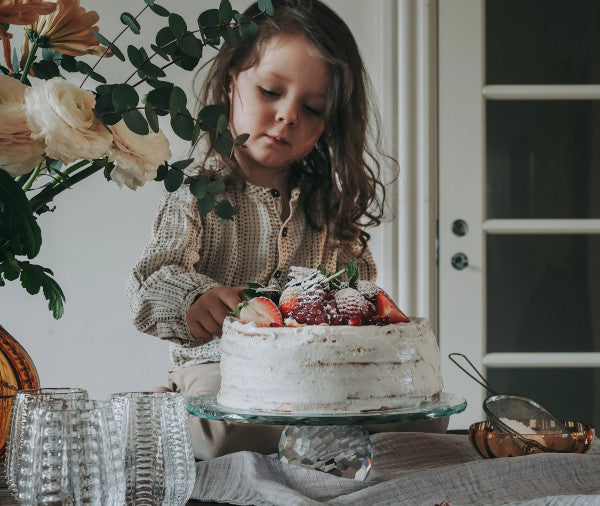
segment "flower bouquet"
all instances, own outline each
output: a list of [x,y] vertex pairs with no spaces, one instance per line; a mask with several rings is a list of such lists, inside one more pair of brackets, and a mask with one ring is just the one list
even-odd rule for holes
[[[200,214],[215,212],[222,220],[230,219],[238,210],[227,201],[218,197],[224,190],[224,182],[186,173],[193,159],[172,161],[169,142],[159,127],[159,116],[168,117],[173,133],[194,145],[202,132],[211,131],[214,150],[229,157],[234,147],[245,142],[247,134],[234,138],[228,127],[227,111],[220,105],[207,106],[194,115],[188,110],[186,93],[167,78],[168,67],[173,65],[192,72],[198,67],[205,45],[217,48],[223,43],[234,45],[256,33],[256,22],[232,9],[229,0],[221,0],[219,7],[201,12],[194,27],[189,27],[182,16],[168,10],[153,0],[146,0],[137,16],[126,12],[119,16],[125,28],[111,40],[97,30],[98,13],[81,8],[78,0],[0,0],[0,34],[5,64],[0,66],[0,286],[17,279],[31,295],[42,291],[55,318],[60,318],[64,311],[65,296],[50,269],[30,262],[41,251],[42,235],[37,219],[40,214],[54,210],[53,201],[60,193],[101,170],[107,180],[135,189],[151,180],[161,181],[168,191],[175,191],[183,184],[190,184],[190,189],[196,197]],[[148,46],[131,44],[123,52],[116,43],[126,30],[140,34],[140,16],[148,10],[163,18],[165,23]],[[129,67],[122,82],[108,83],[96,67],[107,57],[116,58]],[[23,25],[25,36],[21,55],[11,45],[15,25]],[[272,0],[259,0],[262,14],[273,15]],[[96,63],[91,65],[78,58],[85,55],[97,55]],[[66,74],[81,77],[81,86],[65,79]]]

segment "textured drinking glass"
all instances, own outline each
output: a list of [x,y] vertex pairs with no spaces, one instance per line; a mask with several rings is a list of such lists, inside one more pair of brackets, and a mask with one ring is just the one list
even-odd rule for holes
[[75,400],[88,400],[88,393],[84,388],[59,387],[57,388],[42,388],[23,390],[16,393],[13,403],[10,416],[10,423],[7,443],[5,467],[7,484],[10,491],[15,498],[17,498],[20,466],[20,459],[26,431],[31,431],[31,418],[32,408],[42,405],[59,405],[64,402]]
[[123,504],[125,481],[123,466],[121,440],[114,418],[112,405],[106,401],[52,401],[31,408],[31,424],[25,431],[24,443],[21,448],[19,479],[17,497],[20,503],[29,504],[79,505],[84,504],[117,506]]
[[126,484],[125,505],[163,505],[174,506],[186,504],[192,492],[195,480],[195,465],[187,416],[184,400],[180,394],[172,392],[129,392],[111,395],[111,401],[115,409],[115,415],[124,439]]

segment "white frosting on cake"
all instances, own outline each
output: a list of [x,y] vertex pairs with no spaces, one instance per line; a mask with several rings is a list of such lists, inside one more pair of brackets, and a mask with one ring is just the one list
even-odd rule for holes
[[443,386],[440,374],[440,356],[436,339],[427,320],[423,318],[411,318],[411,322],[380,326],[342,326],[260,327],[228,317],[224,322],[221,343],[221,385],[217,402],[226,407],[241,409],[306,413],[333,412],[357,412],[414,406],[440,392]]

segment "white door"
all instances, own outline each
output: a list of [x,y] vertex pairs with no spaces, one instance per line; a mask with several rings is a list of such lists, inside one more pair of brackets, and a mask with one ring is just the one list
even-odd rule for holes
[[558,417],[600,425],[600,147],[600,61],[598,55],[600,3],[595,0],[443,0],[438,2],[439,114],[439,334],[446,390],[466,395],[469,405],[465,413],[452,418],[451,427],[462,428],[485,418],[480,406],[487,393],[446,358],[450,352],[465,353],[499,392],[524,394],[537,400]]

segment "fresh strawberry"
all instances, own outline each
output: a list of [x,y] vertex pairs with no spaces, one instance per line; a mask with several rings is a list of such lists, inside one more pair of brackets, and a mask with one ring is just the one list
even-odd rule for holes
[[284,289],[279,300],[279,309],[283,317],[287,318],[292,311],[296,305],[298,300],[298,296],[302,293],[302,288],[299,286],[292,286]]
[[389,317],[390,323],[394,323],[409,322],[409,318],[399,309],[385,292],[382,291],[377,294],[376,313],[377,317]]
[[382,291],[382,289],[374,283],[366,280],[358,280],[356,283],[355,288],[362,296],[370,302],[375,305],[378,293]]
[[335,298],[339,312],[342,316],[350,321],[356,322],[358,318],[361,322],[361,323],[369,319],[375,312],[375,307],[359,293],[356,289],[350,288],[344,288],[335,293]]
[[252,322],[261,327],[278,326],[282,325],[283,323],[282,315],[277,306],[273,301],[265,297],[255,297],[243,304],[239,314],[240,321],[243,323],[248,323]]

